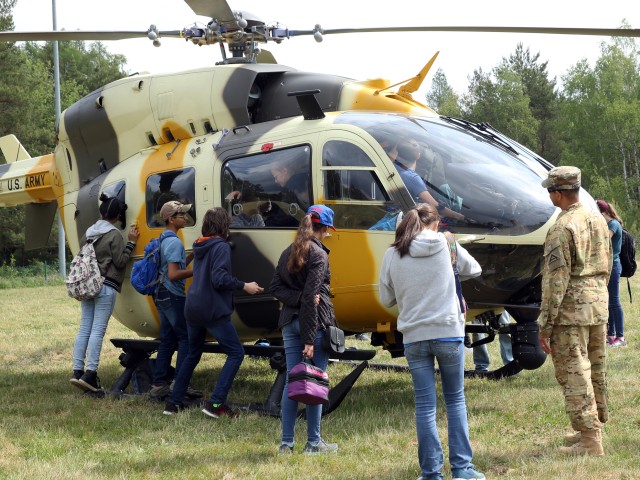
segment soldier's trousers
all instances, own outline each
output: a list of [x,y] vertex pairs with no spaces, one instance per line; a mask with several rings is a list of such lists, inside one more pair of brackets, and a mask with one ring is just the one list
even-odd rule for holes
[[574,431],[587,431],[599,429],[608,419],[606,375],[606,325],[596,325],[594,326],[554,326],[551,334],[550,341],[556,378],[564,392],[566,410]]

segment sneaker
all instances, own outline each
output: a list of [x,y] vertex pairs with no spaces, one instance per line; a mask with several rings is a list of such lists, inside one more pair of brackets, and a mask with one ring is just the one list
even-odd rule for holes
[[616,338],[612,344],[611,346],[614,347],[625,347],[627,346],[627,342],[624,338],[618,337],[616,337]]
[[163,384],[161,385],[152,385],[149,391],[149,395],[151,399],[158,401],[162,401],[166,399],[171,393],[171,389],[169,384]]
[[606,342],[607,346],[612,346],[615,341],[615,338],[617,337],[607,336],[607,338]]
[[292,454],[294,449],[293,445],[289,445],[284,443],[282,444],[281,444],[279,448],[278,453],[280,455]]
[[78,380],[84,375],[84,371],[82,370],[74,370],[70,379],[70,383],[75,386],[79,388],[81,388],[78,384]]
[[102,389],[99,378],[96,371],[87,370],[81,377],[74,385],[75,385],[84,390],[87,391],[97,392]]
[[482,480],[486,478],[484,474],[475,470],[473,466],[470,466],[464,469],[452,469],[452,480],[464,480],[475,479]]
[[218,418],[222,416],[227,416],[233,418],[238,417],[237,413],[224,404],[219,404],[218,403],[216,407],[211,401],[207,401],[202,411],[204,413],[208,416],[214,418]]
[[170,401],[165,402],[165,407],[163,413],[165,415],[174,415],[182,411],[184,408],[182,404],[177,404]]
[[325,440],[321,439],[316,445],[313,445],[309,442],[307,442],[303,450],[303,454],[315,454],[336,453],[338,449],[338,445],[335,443],[327,443]]
[[[190,385],[189,385],[185,393],[185,397],[189,399],[198,399],[203,397],[203,392],[195,389]],[[173,392],[174,385],[176,380],[172,381],[169,387],[171,393],[172,392]]]

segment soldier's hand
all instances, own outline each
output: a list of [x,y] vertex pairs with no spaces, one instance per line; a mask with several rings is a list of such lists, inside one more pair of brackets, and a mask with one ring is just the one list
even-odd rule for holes
[[539,344],[542,350],[547,354],[551,354],[551,350],[549,338],[546,338],[539,335]]

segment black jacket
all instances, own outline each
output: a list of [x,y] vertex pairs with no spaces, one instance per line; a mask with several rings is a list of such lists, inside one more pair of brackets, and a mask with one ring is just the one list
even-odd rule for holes
[[[279,320],[279,329],[290,323],[296,315],[300,318],[301,339],[303,344],[313,344],[317,333],[318,329],[324,329],[326,325],[335,325],[335,316],[330,296],[330,273],[328,257],[329,251],[323,244],[314,237],[310,242],[310,248],[304,265],[300,271],[295,273],[290,273],[286,265],[291,254],[291,245],[282,253],[270,286],[270,291],[283,305]],[[316,304],[315,297],[320,293],[320,301]]]
[[185,306],[185,316],[187,323],[204,326],[210,326],[229,320],[234,309],[232,291],[244,288],[245,283],[232,276],[231,271],[231,250],[226,241],[218,237],[202,237],[193,244],[194,259],[192,283],[188,291]]

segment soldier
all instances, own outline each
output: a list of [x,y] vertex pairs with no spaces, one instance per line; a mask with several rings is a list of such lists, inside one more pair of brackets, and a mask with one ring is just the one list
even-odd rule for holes
[[566,435],[565,440],[572,446],[559,449],[564,453],[604,456],[601,437],[601,430],[608,417],[605,371],[606,359],[606,331],[608,316],[608,293],[607,286],[612,264],[612,252],[606,222],[598,212],[585,209],[579,201],[581,173],[577,167],[564,166],[553,168],[541,185],[548,190],[552,204],[562,209],[555,224],[548,232],[544,248],[541,313],[538,321],[540,328],[539,341],[542,349],[552,356],[557,381],[563,389],[566,408],[574,433]]

